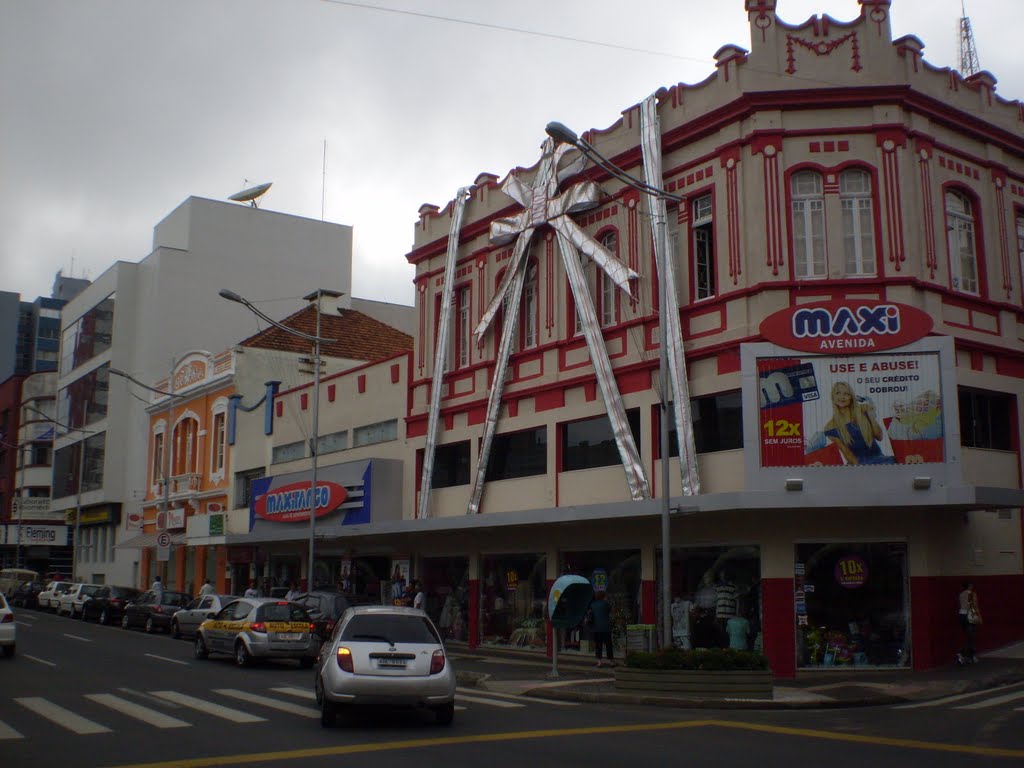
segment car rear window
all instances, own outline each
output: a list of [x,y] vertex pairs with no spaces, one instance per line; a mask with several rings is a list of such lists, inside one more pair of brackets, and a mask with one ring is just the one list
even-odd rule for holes
[[442,644],[429,621],[424,616],[389,614],[364,614],[353,616],[346,626],[342,634],[341,640],[385,640],[394,643],[415,643]]
[[305,609],[294,603],[283,602],[263,605],[258,612],[259,620],[266,621],[289,622],[310,622],[309,616]]

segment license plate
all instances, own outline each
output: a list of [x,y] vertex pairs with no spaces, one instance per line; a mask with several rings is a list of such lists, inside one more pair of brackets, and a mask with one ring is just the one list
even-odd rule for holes
[[404,668],[406,665],[406,660],[402,659],[382,658],[378,658],[378,666],[383,667],[397,667]]
[[289,641],[293,641],[301,639],[301,633],[277,633],[276,637],[278,640]]

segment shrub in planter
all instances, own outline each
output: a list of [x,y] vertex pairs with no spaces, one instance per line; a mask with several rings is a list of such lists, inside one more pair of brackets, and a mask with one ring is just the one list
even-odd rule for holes
[[768,660],[762,653],[729,649],[703,649],[685,650],[672,647],[652,652],[644,652],[634,651],[627,654],[625,660],[627,668],[655,670],[745,671],[769,670]]

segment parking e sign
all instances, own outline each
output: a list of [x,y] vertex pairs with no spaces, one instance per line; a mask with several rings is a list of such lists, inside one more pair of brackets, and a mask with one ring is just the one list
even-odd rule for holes
[[157,560],[161,562],[169,561],[171,538],[170,533],[163,531],[157,534],[157,544],[158,548],[157,555]]

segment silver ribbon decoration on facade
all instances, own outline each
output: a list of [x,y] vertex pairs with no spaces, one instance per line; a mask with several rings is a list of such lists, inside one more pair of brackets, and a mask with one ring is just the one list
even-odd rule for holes
[[580,254],[587,256],[622,290],[631,295],[630,281],[639,276],[571,220],[570,215],[594,208],[599,204],[599,188],[592,182],[578,183],[559,195],[560,182],[582,169],[586,159],[582,156],[560,171],[559,164],[564,154],[572,149],[570,145],[556,144],[549,137],[542,146],[542,156],[532,186],[511,173],[503,184],[503,191],[523,206],[524,210],[513,216],[495,220],[491,225],[491,242],[499,246],[514,241],[513,250],[506,273],[474,332],[478,340],[482,338],[504,304],[506,311],[487,408],[483,438],[467,514],[478,514],[498,417],[513,337],[516,329],[531,240],[537,229],[546,224],[554,229],[601,391],[622,461],[632,500],[650,499],[650,491],[603,340],[594,307],[580,263]]
[[469,188],[464,187],[459,189],[452,205],[450,230],[448,239],[440,313],[436,341],[427,432],[422,465],[419,502],[416,515],[417,519],[428,518],[433,467],[436,449],[443,383],[450,340],[450,323],[453,301],[457,254],[462,221],[466,203],[470,196]]
[[[667,317],[658,320],[667,323],[669,374],[673,397],[682,491],[684,495],[695,495],[701,493],[686,371],[673,258],[668,258],[671,254],[671,247],[665,223],[667,219],[665,199],[649,192],[645,198],[651,221],[659,278],[666,293]],[[660,122],[657,111],[657,98],[653,94],[643,101],[641,113],[641,138],[645,183],[660,190],[663,183]],[[665,274],[661,274],[663,264]]]

